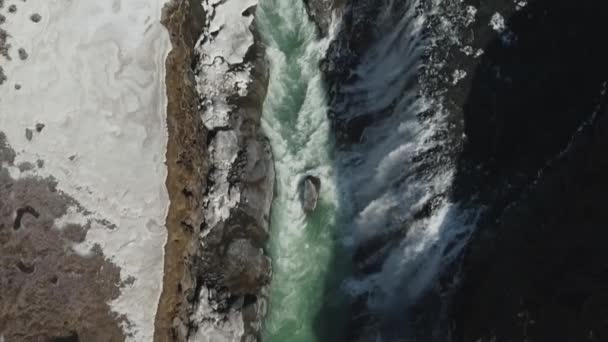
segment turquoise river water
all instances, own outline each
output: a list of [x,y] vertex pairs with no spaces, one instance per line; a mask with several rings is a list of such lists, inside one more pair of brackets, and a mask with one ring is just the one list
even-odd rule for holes
[[[327,113],[326,96],[318,64],[327,47],[328,39],[319,39],[315,25],[309,20],[302,1],[282,0],[262,0],[257,10],[257,26],[267,47],[267,54],[270,64],[270,80],[267,98],[264,105],[263,128],[272,145],[277,178],[277,189],[272,209],[270,246],[269,251],[273,259],[273,279],[270,291],[269,313],[265,323],[263,341],[268,342],[311,342],[329,339],[328,331],[339,331],[336,325],[342,324],[341,316],[332,306],[339,308],[342,298],[339,281],[344,277],[337,273],[334,266],[339,262],[339,237],[336,214],[338,205],[332,166],[332,141]],[[319,203],[314,213],[308,216],[303,211],[300,196],[302,179],[308,174],[320,177],[322,184]],[[325,288],[333,288],[335,292],[327,292]],[[346,272],[347,266],[337,268]],[[326,304],[330,309],[321,309]]]

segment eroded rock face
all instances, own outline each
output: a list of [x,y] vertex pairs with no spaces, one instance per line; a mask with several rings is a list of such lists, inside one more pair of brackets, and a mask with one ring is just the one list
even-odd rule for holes
[[263,249],[268,237],[269,215],[273,192],[274,171],[269,143],[260,130],[261,107],[266,94],[268,74],[263,47],[256,36],[253,25],[256,0],[241,1],[229,0],[223,2],[203,1],[206,17],[205,29],[195,48],[197,61],[195,69],[197,89],[200,97],[201,116],[208,133],[208,151],[210,168],[202,211],[205,221],[199,233],[199,253],[194,266],[199,292],[194,294],[196,300],[190,322],[189,341],[254,341],[259,339],[259,333],[266,306],[265,291],[271,275],[271,264]]
[[113,313],[108,303],[118,297],[121,288],[120,269],[106,258],[99,248],[95,248],[87,255],[80,254],[75,247],[85,240],[89,225],[68,224],[62,225],[57,221],[78,205],[74,200],[57,190],[55,180],[23,176],[16,179],[10,174],[20,172],[13,164],[15,154],[5,139],[4,134],[0,132],[0,336],[3,341],[46,341],[68,336],[72,336],[81,341],[122,341],[126,338],[120,325],[129,323],[126,319]]

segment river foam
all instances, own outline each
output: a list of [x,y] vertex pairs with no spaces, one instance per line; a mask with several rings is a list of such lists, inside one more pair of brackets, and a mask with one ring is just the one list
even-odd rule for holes
[[[272,209],[270,246],[269,250],[273,260],[273,279],[271,284],[269,313],[265,323],[264,341],[295,341],[308,342],[316,340],[315,319],[323,300],[324,284],[333,257],[336,231],[336,214],[337,199],[334,177],[332,154],[333,144],[327,112],[327,97],[318,63],[323,56],[331,38],[319,40],[317,30],[313,22],[309,21],[303,3],[283,0],[262,0],[257,11],[257,26],[266,45],[266,50],[270,65],[270,81],[262,119],[264,132],[269,137],[273,151],[277,180],[277,189]],[[302,184],[306,175],[312,175],[321,179],[321,189],[318,207],[310,216],[304,212],[301,199]]]

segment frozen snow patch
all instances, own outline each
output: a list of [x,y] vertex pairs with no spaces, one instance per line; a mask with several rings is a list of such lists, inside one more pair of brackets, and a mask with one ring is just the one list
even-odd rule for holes
[[[33,1],[19,2],[19,10],[7,17],[3,27],[11,36],[11,44],[16,48],[24,48],[28,54],[28,59],[0,60],[9,81],[23,85],[19,91],[4,89],[0,101],[0,125],[17,154],[15,164],[44,160],[44,166],[28,171],[28,175],[53,178],[58,182],[57,188],[73,198],[91,214],[83,219],[73,210],[56,222],[61,226],[73,221],[92,222],[84,244],[73,248],[84,255],[92,245],[100,245],[104,255],[121,269],[121,280],[129,284],[109,306],[119,315],[125,315],[129,323],[123,326],[129,341],[151,341],[154,333],[154,320],[162,286],[166,235],[164,225],[169,199],[165,183],[167,172],[164,162],[167,141],[165,75],[165,61],[171,46],[168,34],[160,22],[164,0],[97,1],[93,0],[65,1]],[[23,132],[44,121],[45,129],[28,138]],[[30,15],[40,12],[41,20],[33,22]],[[116,227],[110,230],[104,222],[110,222]]]

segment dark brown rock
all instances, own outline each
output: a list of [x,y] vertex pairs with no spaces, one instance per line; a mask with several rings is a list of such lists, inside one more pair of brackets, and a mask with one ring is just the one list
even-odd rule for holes
[[33,130],[32,130],[28,128],[26,128],[25,131],[25,136],[28,141],[31,141],[33,138]]
[[30,20],[34,22],[35,23],[36,23],[40,22],[42,18],[40,14],[36,13],[35,13],[30,16]]
[[19,48],[18,51],[19,58],[22,60],[26,60],[27,59],[29,55],[28,54],[24,48]]

